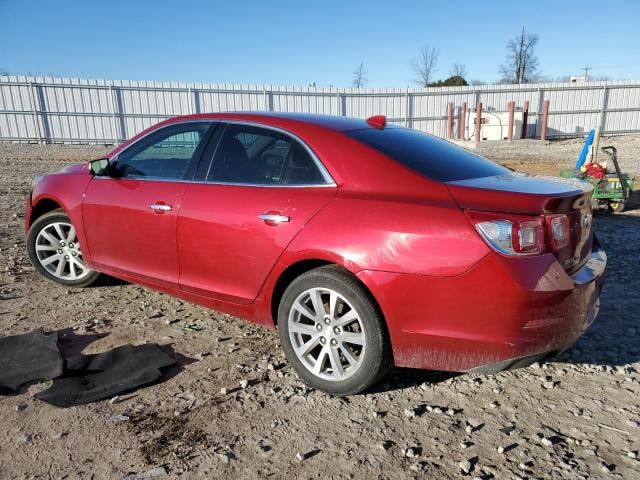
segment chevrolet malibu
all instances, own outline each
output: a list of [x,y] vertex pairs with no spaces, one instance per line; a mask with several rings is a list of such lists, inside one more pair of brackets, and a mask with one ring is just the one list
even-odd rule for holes
[[387,124],[383,115],[365,119],[297,114],[226,113],[175,117],[152,127],[115,149],[106,158],[68,167],[58,173],[37,178],[26,203],[27,249],[35,269],[46,278],[69,287],[88,287],[102,272],[279,330],[282,348],[295,371],[311,386],[334,395],[356,394],[374,385],[392,365],[434,370],[493,372],[524,365],[569,348],[596,317],[607,258],[591,228],[591,187],[579,182],[522,175],[428,134]]

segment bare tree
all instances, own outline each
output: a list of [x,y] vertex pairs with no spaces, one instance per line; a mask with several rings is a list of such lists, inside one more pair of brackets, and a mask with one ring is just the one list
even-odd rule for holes
[[439,56],[439,48],[426,46],[420,50],[418,57],[413,59],[411,62],[411,66],[415,74],[415,82],[423,87],[427,87],[431,82],[433,74],[437,68],[437,63]]
[[363,88],[368,81],[368,79],[366,76],[366,72],[364,69],[364,65],[362,61],[353,73],[353,78],[352,85],[356,88]]
[[517,84],[528,83],[536,80],[539,75],[538,70],[538,60],[535,54],[535,48],[539,39],[538,35],[526,33],[523,25],[522,30],[519,36],[509,41],[506,47],[507,51],[505,62],[499,68],[503,82]]
[[466,79],[468,73],[466,65],[459,63],[455,62],[453,66],[450,71],[450,76],[458,76]]

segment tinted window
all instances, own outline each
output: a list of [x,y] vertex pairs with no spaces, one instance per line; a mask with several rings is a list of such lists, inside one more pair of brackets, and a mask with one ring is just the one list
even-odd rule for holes
[[326,183],[323,176],[312,158],[305,148],[296,141],[290,151],[283,174],[281,183],[287,185],[310,185]]
[[166,127],[145,137],[127,149],[118,156],[116,166],[121,177],[144,177],[168,179],[182,179],[188,167],[210,124],[206,123],[186,123]]
[[219,182],[261,185],[270,185],[321,184],[325,182],[317,166],[308,152],[300,143],[284,134],[276,131],[253,126],[230,124],[226,128],[218,145],[207,180]]
[[345,133],[365,144],[378,150],[399,162],[433,179],[444,182],[499,175],[510,173],[508,169],[444,140],[413,130],[401,128],[386,128],[382,130],[374,129],[367,129],[347,131]]

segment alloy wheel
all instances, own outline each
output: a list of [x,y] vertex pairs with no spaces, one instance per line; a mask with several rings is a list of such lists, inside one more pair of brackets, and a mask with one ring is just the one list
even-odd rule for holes
[[311,288],[301,293],[293,303],[288,316],[288,328],[289,336],[295,354],[302,364],[314,375],[329,381],[341,381],[353,375],[360,367],[364,358],[366,347],[366,337],[362,322],[358,313],[344,296],[331,289],[325,288]]
[[38,260],[41,266],[57,279],[77,281],[83,278],[90,274],[91,270],[87,267],[82,258],[82,254],[79,243],[77,239],[75,228],[70,223],[62,222],[56,222],[44,226],[37,235],[35,243],[35,248]]

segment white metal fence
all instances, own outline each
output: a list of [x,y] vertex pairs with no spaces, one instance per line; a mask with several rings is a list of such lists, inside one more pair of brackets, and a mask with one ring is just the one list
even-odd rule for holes
[[175,82],[90,80],[73,78],[6,76],[0,78],[0,141],[84,143],[119,143],[151,125],[169,117],[190,113],[232,111],[292,111],[363,117],[384,113],[389,121],[444,137],[446,133],[447,104],[452,101],[457,110],[466,101],[471,110],[480,101],[486,110],[505,111],[510,100],[520,109],[529,100],[528,137],[540,137],[540,119],[544,101],[549,99],[550,105],[547,138],[579,136],[598,126],[606,134],[640,133],[640,81],[592,82],[580,85],[556,83],[513,85],[493,85],[416,89],[360,89],[212,84]]

